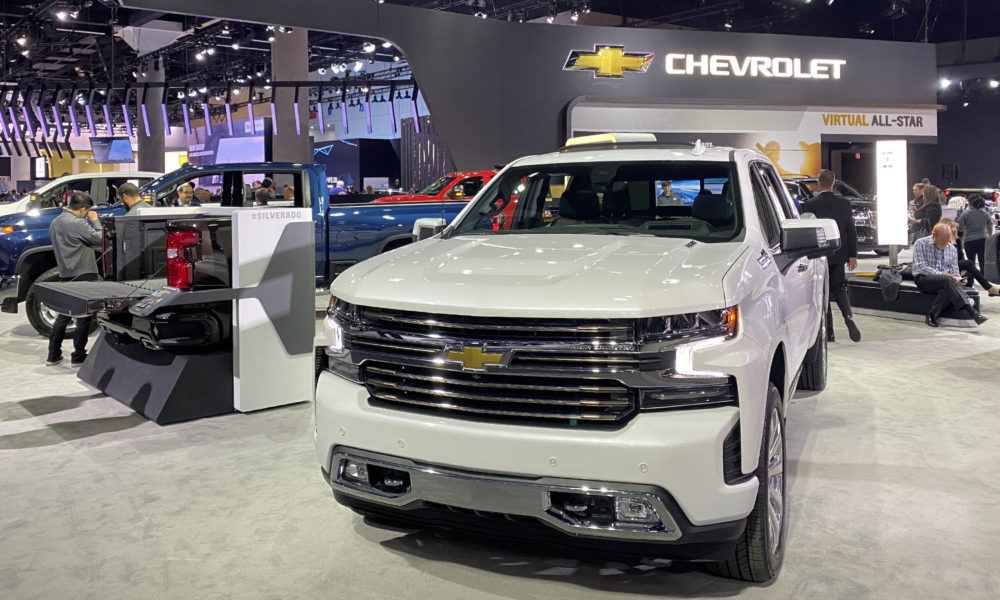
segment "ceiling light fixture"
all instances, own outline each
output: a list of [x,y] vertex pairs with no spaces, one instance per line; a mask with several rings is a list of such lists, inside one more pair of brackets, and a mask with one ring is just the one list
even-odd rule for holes
[[392,47],[392,42],[386,41],[384,43],[383,41],[382,47],[387,49]]
[[946,78],[941,78],[939,82],[939,87],[942,89],[947,89],[951,86],[952,82],[950,79]]
[[356,72],[362,70],[363,66],[363,62],[359,60],[355,62],[354,69],[352,69]]
[[374,52],[376,48],[374,43],[370,42],[365,42],[362,47],[363,51],[366,53],[372,53]]

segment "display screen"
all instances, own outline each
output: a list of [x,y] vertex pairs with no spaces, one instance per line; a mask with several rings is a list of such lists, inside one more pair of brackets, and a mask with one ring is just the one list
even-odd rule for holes
[[232,137],[219,139],[215,158],[217,163],[261,162],[265,161],[265,145],[263,135],[253,137]]
[[703,192],[719,195],[724,193],[724,187],[728,179],[708,178],[703,180],[690,180],[656,181],[657,204],[661,206],[666,205],[678,205],[691,206],[698,195]]
[[91,148],[94,155],[95,163],[129,163],[134,162],[132,147],[129,138],[125,137],[90,137]]

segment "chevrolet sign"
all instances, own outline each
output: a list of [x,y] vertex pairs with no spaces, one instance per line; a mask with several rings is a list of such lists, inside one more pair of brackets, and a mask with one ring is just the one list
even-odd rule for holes
[[800,58],[780,57],[746,56],[742,58],[730,55],[721,55],[669,53],[666,56],[666,73],[670,75],[696,75],[726,77],[751,77],[805,79],[840,79],[846,60],[821,58],[806,60]]

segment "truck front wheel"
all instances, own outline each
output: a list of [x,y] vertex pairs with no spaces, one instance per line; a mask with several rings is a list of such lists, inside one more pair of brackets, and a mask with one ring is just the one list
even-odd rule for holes
[[806,353],[797,385],[797,389],[809,391],[821,391],[825,389],[827,382],[828,354],[828,338],[826,308],[820,318],[821,324],[814,344]]
[[[29,324],[42,336],[48,338],[51,333],[55,320],[58,314],[40,302],[34,292],[34,283],[59,281],[58,268],[52,268],[39,275],[31,284],[25,298],[25,307]],[[67,328],[67,334],[75,332],[75,321],[69,324]],[[96,330],[97,324],[95,319],[92,325],[92,332]]]
[[737,544],[733,557],[728,561],[708,564],[709,570],[715,574],[730,578],[760,583],[767,582],[777,575],[782,563],[787,529],[786,522],[787,508],[785,482],[783,474],[785,445],[784,420],[780,412],[781,398],[780,393],[773,383],[768,384],[767,414],[756,475],[759,485],[755,505],[748,518],[743,537]]

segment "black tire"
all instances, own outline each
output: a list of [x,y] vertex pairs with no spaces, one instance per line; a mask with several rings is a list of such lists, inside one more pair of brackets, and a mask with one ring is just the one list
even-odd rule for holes
[[[710,563],[705,566],[710,572],[723,577],[759,583],[770,581],[778,574],[783,561],[787,527],[786,519],[787,509],[785,480],[783,476],[785,442],[784,421],[780,411],[781,399],[778,389],[769,382],[767,408],[758,467],[755,474],[759,482],[758,493],[754,507],[748,518],[743,538],[738,542],[732,559],[716,563]],[[776,522],[778,528],[776,542],[773,528],[768,526],[771,516],[768,509],[780,497],[780,506],[775,507],[778,516]],[[769,483],[774,477],[775,489],[773,495]]]
[[[50,336],[55,316],[53,312],[40,302],[34,292],[34,283],[59,281],[58,268],[52,268],[39,275],[31,284],[25,297],[25,310],[29,322],[40,335],[47,338]],[[67,334],[72,334],[75,330],[75,322],[71,322],[67,328]],[[91,334],[97,330],[97,323],[94,319],[91,328]]]
[[815,391],[821,391],[825,389],[827,382],[828,349],[827,344],[827,320],[825,309],[821,319],[821,325],[815,343],[807,352],[797,384],[798,390]]

